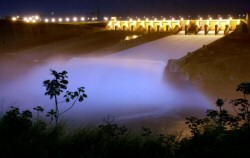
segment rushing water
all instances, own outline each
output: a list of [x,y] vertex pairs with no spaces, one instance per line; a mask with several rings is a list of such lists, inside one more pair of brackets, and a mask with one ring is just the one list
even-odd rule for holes
[[[69,90],[74,90],[78,87],[85,86],[88,97],[83,103],[77,103],[74,108],[62,117],[64,121],[77,124],[96,123],[100,123],[102,119],[108,116],[112,116],[118,121],[124,122],[129,121],[134,122],[137,120],[156,120],[157,123],[164,121],[160,117],[166,117],[178,119],[189,112],[195,112],[197,109],[202,110],[209,108],[210,104],[204,95],[197,90],[190,86],[179,88],[172,85],[168,81],[164,80],[164,72],[168,59],[182,57],[188,52],[198,49],[203,45],[212,42],[222,36],[171,36],[114,54],[108,56],[96,58],[72,57],[66,60],[62,60],[56,57],[47,60],[42,64],[37,64],[31,68],[25,74],[16,76],[14,80],[4,81],[0,86],[0,98],[3,105],[13,105],[18,106],[23,109],[41,106],[48,110],[53,107],[53,101],[44,95],[45,89],[42,85],[43,81],[51,77],[49,70],[52,69],[59,71],[66,70],[69,74]],[[68,105],[64,103],[60,105],[62,110]],[[39,59],[34,60],[39,62]]]

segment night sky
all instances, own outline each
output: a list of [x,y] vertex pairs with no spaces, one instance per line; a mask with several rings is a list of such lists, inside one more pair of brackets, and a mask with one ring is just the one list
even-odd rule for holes
[[47,16],[51,15],[55,16],[76,15],[82,15],[89,16],[93,15],[108,16],[167,16],[186,16],[190,15],[194,17],[201,16],[206,16],[208,15],[215,16],[219,15],[224,16],[228,16],[229,14],[235,17],[241,15],[245,13],[250,12],[250,0],[0,0],[0,16],[25,15],[33,14],[37,14]]

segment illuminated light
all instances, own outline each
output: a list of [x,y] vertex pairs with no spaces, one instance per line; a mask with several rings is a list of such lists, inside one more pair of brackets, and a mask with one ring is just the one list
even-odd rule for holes
[[220,20],[222,20],[221,16],[219,19]]
[[108,21],[108,18],[106,17],[104,17],[104,21]]
[[125,37],[125,39],[126,41],[135,39],[139,37],[138,35],[129,35]]
[[202,17],[200,17],[200,20],[202,20]]
[[28,18],[26,17],[24,17],[24,21],[28,21]]
[[172,20],[175,20],[175,18],[172,18]]
[[35,23],[37,21],[34,19],[33,18],[32,23]]
[[78,21],[77,17],[73,17],[73,21],[76,22]]
[[49,19],[45,18],[47,19],[43,20],[47,23],[49,22]]
[[35,20],[39,20],[40,18],[40,17],[36,15],[35,18]]
[[67,17],[66,19],[65,17],[65,21],[68,22],[70,21],[70,18]]
[[165,17],[164,19],[163,17],[163,21],[166,21]]
[[150,19],[146,18],[146,22],[147,21]]
[[16,17],[12,17],[12,21],[16,21],[18,19]]
[[229,20],[232,20],[232,17],[229,17]]
[[55,18],[53,18],[52,17],[51,22],[55,22]]
[[209,20],[212,20],[212,17],[210,17]]
[[81,21],[85,21],[85,18],[83,17],[81,17]]
[[130,22],[134,21],[132,20],[134,19],[130,18]]
[[58,21],[61,22],[62,22],[62,18],[59,18]]
[[20,18],[18,15],[16,18]]
[[185,19],[182,17],[181,20],[182,21]]
[[139,19],[136,20],[139,21],[140,21],[140,17]]
[[157,21],[157,18],[155,18],[154,21]]
[[30,21],[34,18],[31,17],[29,17],[28,20]]

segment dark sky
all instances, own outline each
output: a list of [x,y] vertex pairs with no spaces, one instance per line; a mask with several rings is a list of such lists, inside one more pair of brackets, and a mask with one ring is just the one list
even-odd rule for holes
[[49,16],[53,11],[55,16],[74,15],[84,15],[88,16],[92,14],[93,15],[99,12],[100,15],[105,16],[154,16],[171,16],[189,16],[187,15],[195,16],[220,15],[224,16],[229,14],[236,16],[243,13],[250,12],[250,0],[0,0],[0,16],[10,15],[18,15],[37,14]]

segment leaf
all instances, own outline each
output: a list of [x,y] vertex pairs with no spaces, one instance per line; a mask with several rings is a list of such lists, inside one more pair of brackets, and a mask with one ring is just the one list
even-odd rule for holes
[[69,98],[66,98],[66,101],[67,103],[71,101],[70,100]]

